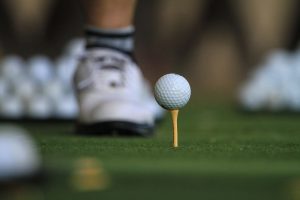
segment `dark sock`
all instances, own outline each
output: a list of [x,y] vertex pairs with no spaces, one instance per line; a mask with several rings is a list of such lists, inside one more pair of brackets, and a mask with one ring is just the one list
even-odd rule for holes
[[86,48],[88,49],[93,48],[107,48],[116,50],[126,54],[130,56],[132,56],[134,47],[134,27],[131,26],[123,28],[115,29],[105,29],[89,26],[85,29],[86,44]]

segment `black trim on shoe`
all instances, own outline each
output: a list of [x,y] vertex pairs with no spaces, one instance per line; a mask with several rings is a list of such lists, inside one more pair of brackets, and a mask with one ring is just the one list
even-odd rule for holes
[[85,33],[88,36],[92,36],[104,38],[129,38],[134,36],[135,32],[134,30],[130,31],[131,32],[121,33],[112,33],[108,32],[106,33],[95,30],[87,29],[86,28]]
[[113,47],[108,45],[100,44],[87,44],[84,46],[88,49],[94,49],[94,48],[96,49],[103,48],[117,51],[122,53],[132,58],[133,61],[135,61],[134,55],[132,51],[126,51],[119,48]]
[[102,122],[87,124],[77,123],[75,130],[75,133],[81,135],[86,135],[105,136],[136,137],[148,137],[153,136],[154,132],[154,125],[144,124],[140,124],[131,122],[123,121],[105,121],[107,122]]
[[[4,186],[15,185],[16,183],[21,184],[26,184],[41,185],[45,183],[47,179],[48,174],[44,168],[40,169],[39,170],[32,174],[19,176],[13,177],[3,178],[5,179],[0,180],[0,187],[1,188]],[[1,191],[2,190],[0,188],[0,193]]]

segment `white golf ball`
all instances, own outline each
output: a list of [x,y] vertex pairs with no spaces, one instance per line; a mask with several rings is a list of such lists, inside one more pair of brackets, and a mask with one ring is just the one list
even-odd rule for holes
[[44,96],[37,96],[39,95],[35,96],[28,102],[27,109],[27,111],[29,116],[35,118],[46,118],[51,117],[51,116],[53,112],[53,108],[52,103],[50,99]]
[[66,85],[60,79],[56,78],[50,81],[45,83],[42,88],[43,92],[44,95],[52,100],[55,100],[61,96],[66,92]]
[[13,93],[23,100],[27,101],[28,99],[32,98],[33,94],[34,96],[36,92],[37,93],[39,84],[37,84],[31,79],[27,77],[23,77],[21,78],[15,79],[12,84],[12,89]]
[[179,75],[175,74],[167,74],[163,76],[156,82],[154,91],[155,93],[155,97],[158,103],[164,108],[169,110],[173,110],[181,108],[186,105],[190,98],[191,94],[191,89],[189,84],[187,80],[183,77]]
[[7,95],[10,89],[10,84],[8,80],[6,78],[2,77],[0,79],[0,96],[3,97]]
[[23,130],[17,127],[13,126],[1,126],[0,129],[0,181],[4,181],[19,177],[30,176],[37,172],[41,166],[40,157],[36,146],[34,142],[28,134]]
[[17,79],[15,78],[22,76],[20,75],[24,75],[24,65],[25,67],[24,61],[21,57],[14,55],[10,55],[1,60],[0,67],[1,65],[1,75],[9,79]]
[[6,96],[1,98],[0,105],[0,114],[5,117],[14,118],[19,118],[23,116],[24,114],[24,106],[22,100],[17,96],[8,95]]
[[76,99],[74,95],[70,94],[66,94],[56,99],[55,104],[55,108],[54,108],[56,116],[60,118],[64,118],[68,119],[69,118],[73,118],[77,117],[78,113],[78,107]]
[[29,74],[31,77],[33,79],[37,81],[42,82],[47,81],[53,78],[54,73],[54,69],[52,61],[47,57],[42,55],[38,55],[33,57],[28,60]]

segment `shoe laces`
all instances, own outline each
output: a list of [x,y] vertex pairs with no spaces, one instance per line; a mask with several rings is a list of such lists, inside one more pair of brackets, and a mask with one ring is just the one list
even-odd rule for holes
[[111,55],[101,55],[99,56],[95,56],[91,58],[86,58],[89,60],[88,65],[88,66],[90,73],[89,80],[85,80],[88,82],[96,89],[119,89],[127,87],[131,84],[127,76],[131,73],[130,72],[132,67],[130,67],[131,64],[129,59],[123,58],[119,56]]

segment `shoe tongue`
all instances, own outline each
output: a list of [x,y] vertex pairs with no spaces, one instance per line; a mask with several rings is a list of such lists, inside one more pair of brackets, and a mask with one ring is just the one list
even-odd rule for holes
[[124,69],[119,67],[120,66],[108,65],[103,65],[105,66],[101,66],[101,70],[98,71],[97,77],[95,80],[97,83],[94,85],[99,89],[104,87],[112,89],[117,88],[119,88],[125,86],[125,84]]

